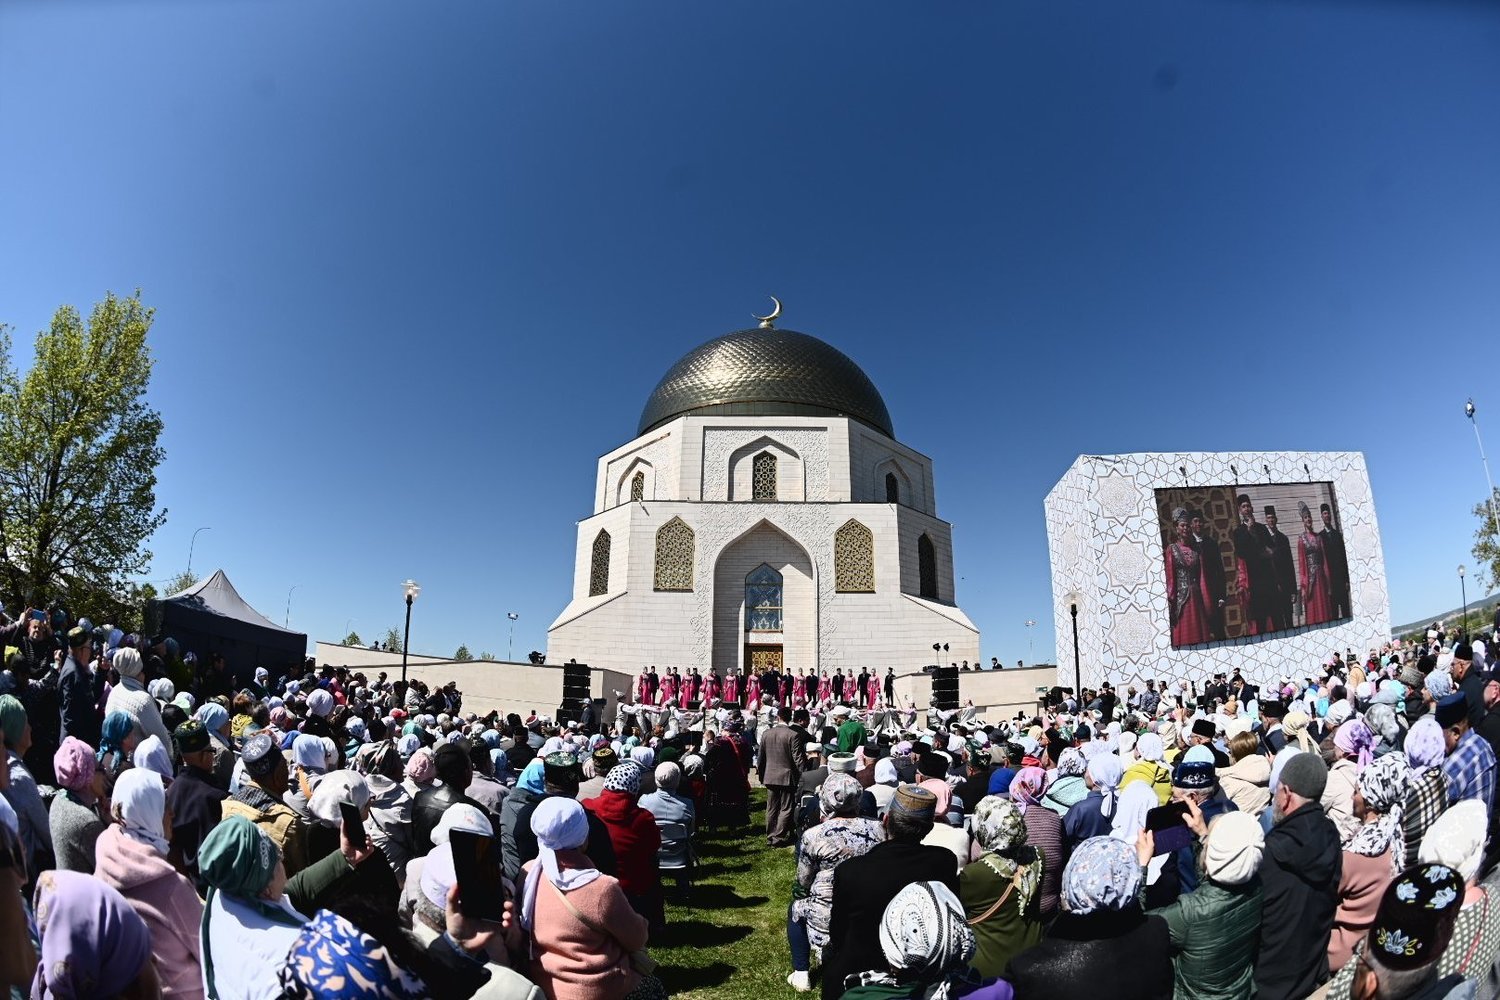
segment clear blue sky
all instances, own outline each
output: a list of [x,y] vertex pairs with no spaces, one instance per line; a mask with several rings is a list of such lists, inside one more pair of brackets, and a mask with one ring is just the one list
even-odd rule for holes
[[506,651],[506,611],[518,611],[517,653],[545,645],[545,627],[568,600],[577,520],[589,513],[597,456],[632,437],[643,402],[666,367],[696,344],[747,324],[769,291],[786,301],[785,326],[823,337],[857,359],[885,394],[900,439],[935,459],[940,513],[954,523],[960,601],[983,631],[983,656],[1028,657],[1024,619],[1037,617],[1035,660],[1052,655],[1042,497],[1078,454],[1148,450],[1357,449],[1368,454],[1397,622],[1456,604],[1484,481],[1462,402],[1473,393],[1500,459],[1500,393],[1476,378],[1500,337],[1500,8],[1479,3],[1053,2],[938,5],[879,3],[50,3],[0,3],[0,314],[24,347],[57,307],[140,286],[156,310],[154,400],[167,421],[158,497],[170,516],[154,540],[153,580],[182,570],[197,527],[196,570],[224,567],[249,601],[280,622],[292,587],[291,623],[316,637],[372,636],[401,621],[400,581],[421,581],[413,647]]

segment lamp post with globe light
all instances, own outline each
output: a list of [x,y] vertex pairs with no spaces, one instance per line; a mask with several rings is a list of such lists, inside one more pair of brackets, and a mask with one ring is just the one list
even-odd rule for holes
[[1074,693],[1080,706],[1082,705],[1081,670],[1079,654],[1079,637],[1078,622],[1080,595],[1075,592],[1070,592],[1065,599],[1068,604],[1072,622],[1072,630],[1075,676],[1075,688]]
[[405,635],[403,642],[402,661],[402,681],[404,685],[407,680],[407,663],[409,648],[411,613],[413,603],[420,592],[420,587],[414,580],[408,579],[403,584],[403,592],[406,606]]
[[508,611],[507,616],[510,622],[507,661],[513,663],[513,640],[515,623],[519,617],[518,613]]

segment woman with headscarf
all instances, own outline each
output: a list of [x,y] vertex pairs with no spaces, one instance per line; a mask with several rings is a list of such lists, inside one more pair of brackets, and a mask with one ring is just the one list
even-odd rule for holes
[[877,817],[884,817],[899,783],[899,777],[895,762],[888,756],[875,761],[873,772],[874,783],[868,789],[875,802]]
[[1040,943],[1011,960],[1005,976],[1020,997],[1047,997],[1056,1000],[1098,1000],[1104,983],[1110,1000],[1160,1000],[1173,994],[1173,971],[1169,930],[1163,918],[1142,912],[1139,901],[1144,875],[1134,843],[1111,837],[1095,837],[1082,843],[1069,861],[1063,876],[1063,910]]
[[581,802],[585,809],[604,823],[614,852],[620,886],[633,907],[655,928],[665,927],[663,893],[657,856],[661,843],[661,837],[652,814],[639,807],[640,767],[630,762],[617,765],[606,776],[603,792],[597,797]]
[[1111,831],[1117,806],[1117,789],[1125,771],[1118,755],[1107,752],[1097,752],[1088,760],[1085,772],[1085,782],[1089,790],[1088,794],[1071,808],[1063,820],[1064,846],[1070,853],[1083,841],[1095,836],[1108,835]]
[[1063,849],[1062,820],[1040,803],[1046,791],[1047,775],[1040,767],[1023,767],[1011,782],[1009,796],[1026,820],[1027,844],[1038,850],[1042,856],[1043,864],[1039,906],[1042,919],[1049,920],[1057,913],[1060,881],[1065,859]]
[[1171,769],[1165,765],[1165,749],[1159,735],[1147,732],[1139,738],[1134,751],[1138,759],[1125,768],[1119,787],[1121,792],[1138,781],[1147,783],[1156,795],[1159,805],[1165,805],[1171,794]]
[[94,870],[95,844],[106,825],[99,810],[103,779],[98,769],[93,749],[75,737],[67,736],[53,757],[54,773],[63,793],[54,796],[49,809],[49,825],[56,866],[61,869],[89,874]]
[[[360,813],[360,828],[368,831],[370,790],[365,778],[355,771],[344,769],[329,772],[318,781],[309,802],[310,828],[307,835],[308,857],[323,858],[342,849],[343,827],[342,804],[351,805]],[[400,886],[391,861],[373,841],[372,848],[349,877],[319,896],[318,906],[339,908],[342,900],[355,897],[381,905],[399,896]]]
[[437,776],[435,758],[433,752],[425,746],[414,751],[407,760],[404,770],[403,785],[412,798],[431,787]]
[[1319,624],[1334,619],[1329,568],[1324,548],[1324,538],[1314,529],[1311,510],[1305,501],[1299,501],[1298,510],[1303,529],[1297,540],[1298,563],[1301,599],[1305,625]]
[[[1166,906],[1148,911],[1168,923],[1176,985],[1174,995],[1179,1000],[1229,1000],[1254,994],[1254,971],[1262,913],[1263,892],[1258,873],[1264,850],[1264,835],[1257,820],[1243,811],[1222,812],[1207,826],[1197,858],[1202,874],[1195,888]],[[1143,867],[1151,861],[1155,840],[1149,834],[1137,838],[1137,858]]]
[[504,876],[514,882],[519,879],[522,865],[530,856],[528,851],[530,838],[527,833],[533,811],[546,796],[544,762],[540,757],[530,761],[522,770],[515,786],[507,796],[502,806],[501,823],[501,844]]
[[1008,983],[985,978],[969,964],[976,951],[975,934],[966,926],[962,902],[942,882],[926,881],[906,885],[887,903],[879,924],[879,945],[886,968],[862,971],[848,981],[853,983],[842,996],[849,1000],[1012,1000],[1014,994]]
[[18,818],[18,835],[25,849],[26,872],[23,881],[29,886],[40,872],[53,866],[50,821],[36,781],[23,758],[32,748],[32,730],[25,708],[19,700],[9,694],[0,696],[0,739],[7,756],[7,782],[0,790]]
[[125,647],[116,651],[112,664],[120,677],[120,682],[111,689],[105,703],[105,715],[118,711],[130,716],[134,728],[142,737],[157,736],[164,748],[171,745],[171,737],[162,720],[158,705],[146,689],[141,679],[145,667],[138,650]]
[[1401,810],[1406,798],[1410,779],[1407,763],[1401,755],[1387,755],[1366,767],[1359,777],[1352,804],[1353,814],[1358,824],[1354,834],[1345,840],[1337,908],[1328,947],[1330,969],[1341,968],[1350,958],[1356,945],[1374,922],[1381,898],[1390,882],[1399,872],[1404,846],[1401,823]]
[[748,745],[743,740],[744,721],[741,717],[735,716],[726,721],[724,729],[712,743],[705,757],[707,792],[703,816],[704,826],[711,830],[722,826],[735,830],[749,824],[749,786],[748,777],[751,763]]
[[35,896],[36,929],[40,937],[39,959],[30,994],[33,1000],[100,1000],[122,997],[154,997],[159,995],[158,971],[152,960],[150,929],[119,892],[89,875],[68,871],[48,871],[39,878]]
[[393,741],[387,739],[368,746],[354,758],[354,766],[363,775],[370,793],[368,818],[365,823],[366,832],[400,877],[408,862],[421,851],[413,842],[411,826],[412,799],[402,783],[402,761]]
[[1295,710],[1289,712],[1283,717],[1282,726],[1287,745],[1295,745],[1301,752],[1312,752],[1315,748],[1309,729],[1311,719],[1305,711]]
[[1454,803],[1426,832],[1419,849],[1419,863],[1439,863],[1455,870],[1465,882],[1465,893],[1450,942],[1439,962],[1438,976],[1458,974],[1477,982],[1480,995],[1495,995],[1496,964],[1500,954],[1500,888],[1492,878],[1478,884],[1478,876],[1484,860],[1488,818],[1483,803],[1474,798]]
[[[308,807],[316,782],[328,771],[329,763],[328,749],[322,737],[304,733],[295,737],[292,746],[292,759],[287,791],[282,796],[283,802],[304,820],[310,823],[315,822]],[[309,851],[312,857],[322,856],[317,851]]]
[[1403,869],[1417,863],[1419,848],[1426,833],[1446,808],[1446,782],[1443,770],[1446,748],[1444,730],[1432,715],[1417,720],[1407,734],[1404,745],[1405,756],[1410,766],[1409,787],[1403,809],[1402,829],[1404,856],[1402,864]]
[[[1339,725],[1332,738],[1335,758],[1331,764],[1321,804],[1328,817],[1338,829],[1341,841],[1346,844],[1359,828],[1360,822],[1354,811],[1354,796],[1358,786],[1359,774],[1372,759],[1373,735],[1362,719],[1349,719]],[[1378,892],[1374,901],[1378,903]]]
[[117,782],[112,803],[112,824],[99,836],[95,876],[122,894],[150,929],[152,950],[161,978],[162,996],[169,998],[200,998],[205,995],[199,960],[199,927],[204,909],[191,882],[174,868],[168,858],[171,819],[161,778],[149,769],[137,768],[123,774]]
[[137,747],[131,758],[135,769],[145,768],[153,771],[162,777],[164,782],[169,785],[175,774],[175,770],[170,752],[157,736],[153,734],[144,738]]
[[1377,758],[1393,752],[1401,752],[1404,734],[1398,720],[1395,708],[1390,703],[1381,703],[1371,704],[1365,714],[1366,723],[1374,734],[1376,741],[1373,747],[1373,756]]
[[1089,788],[1085,780],[1087,761],[1081,750],[1073,747],[1063,749],[1058,759],[1056,776],[1048,788],[1042,804],[1061,817],[1065,817],[1070,809],[1088,794]]
[[879,821],[858,817],[863,790],[852,774],[834,773],[826,778],[819,792],[821,822],[803,832],[797,857],[796,876],[787,918],[787,933],[793,970],[787,981],[798,992],[808,991],[811,948],[823,949],[828,943],[828,929],[835,869],[845,860],[863,855],[885,838]]
[[[450,843],[452,832],[462,831],[484,839],[479,842],[479,850],[489,851],[494,828],[487,814],[479,807],[466,803],[456,803],[448,808],[430,835],[430,848],[442,847]],[[406,917],[411,917],[422,896],[422,887],[427,865],[434,854],[432,849],[425,854],[414,857],[406,865],[397,908],[399,913]],[[446,857],[451,865],[451,852]]]
[[635,970],[630,956],[646,948],[649,925],[628,900],[619,881],[598,871],[582,849],[589,837],[589,823],[583,807],[575,800],[555,795],[538,804],[529,821],[538,844],[538,856],[525,864],[519,918],[522,928],[530,934],[530,979],[541,987],[550,1000],[622,1000],[633,995],[663,995],[659,983]]
[[212,772],[217,782],[223,787],[229,788],[238,754],[230,738],[231,719],[227,710],[215,701],[206,701],[194,712],[194,719],[202,724],[209,734],[214,754]]
[[281,994],[277,976],[287,954],[308,918],[296,910],[285,892],[287,879],[278,848],[266,833],[240,815],[225,818],[202,843],[199,854],[200,873],[209,887],[200,930],[201,958],[205,993],[220,1000],[276,1000]]
[[278,978],[284,1000],[331,1000],[335,998],[377,998],[381,1000],[415,1000],[440,994],[438,987],[448,985],[435,979],[431,984],[411,966],[440,971],[398,927],[383,928],[390,943],[378,939],[344,917],[326,909],[320,910],[298,935],[279,969]]
[[1044,925],[1040,911],[1040,892],[1044,865],[1041,853],[1027,842],[1027,824],[1017,805],[999,796],[986,796],[977,804],[972,821],[976,840],[983,853],[959,873],[959,896],[978,943],[972,966],[984,976],[1002,975],[1011,958],[1040,941]]

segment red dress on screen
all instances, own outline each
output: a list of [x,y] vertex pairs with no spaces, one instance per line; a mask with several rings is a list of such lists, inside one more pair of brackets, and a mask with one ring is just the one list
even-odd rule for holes
[[1209,641],[1211,637],[1208,610],[1208,596],[1201,569],[1201,555],[1193,547],[1174,541],[1168,546],[1166,563],[1167,587],[1172,613],[1172,641],[1175,646],[1191,645]]
[[1324,550],[1324,541],[1318,533],[1305,531],[1299,537],[1298,545],[1299,567],[1305,616],[1304,623],[1310,625],[1330,621],[1333,617],[1330,577]]

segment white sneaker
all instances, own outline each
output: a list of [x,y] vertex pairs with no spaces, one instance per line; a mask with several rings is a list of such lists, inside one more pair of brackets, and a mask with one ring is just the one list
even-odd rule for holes
[[787,978],[788,984],[797,992],[807,992],[811,989],[808,971],[794,971]]

